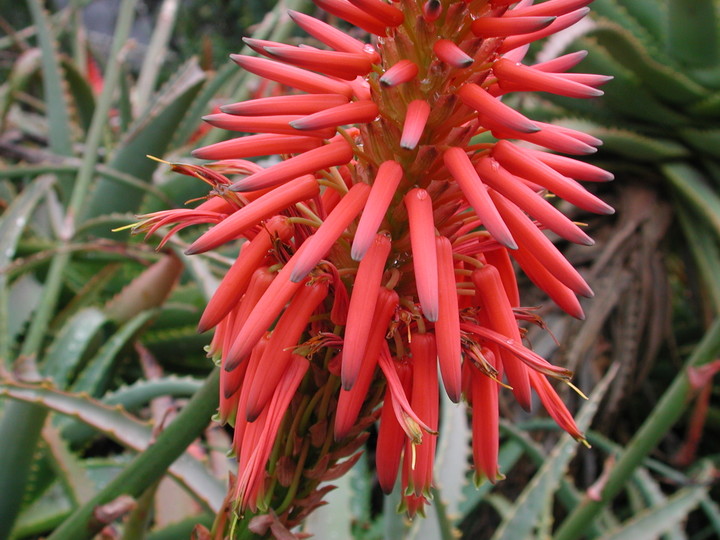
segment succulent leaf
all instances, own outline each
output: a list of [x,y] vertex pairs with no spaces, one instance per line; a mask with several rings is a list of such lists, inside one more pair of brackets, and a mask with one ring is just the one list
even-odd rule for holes
[[589,34],[594,37],[617,59],[627,68],[633,72],[645,82],[649,90],[670,103],[683,105],[690,101],[697,101],[707,97],[707,90],[687,77],[679,67],[674,67],[672,62],[663,62],[662,57],[652,53],[638,37],[614,22],[606,21],[600,21],[596,29]]
[[704,67],[716,65],[720,57],[720,37],[718,31],[718,16],[715,0],[668,0],[668,19],[671,23],[668,27],[667,51],[684,65]]

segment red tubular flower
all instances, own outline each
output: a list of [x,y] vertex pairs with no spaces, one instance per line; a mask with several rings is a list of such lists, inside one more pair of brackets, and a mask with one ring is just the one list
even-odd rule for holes
[[408,106],[400,142],[400,146],[404,149],[411,150],[417,146],[423,134],[430,112],[430,107],[426,101],[422,100],[414,100]]
[[[438,383],[436,361],[436,348],[434,334],[414,334],[410,342],[410,347],[412,354],[413,371],[412,396],[411,403],[418,416],[425,422],[432,431],[437,431],[439,416]],[[409,482],[406,490],[418,496],[430,497],[430,490],[433,479],[432,475],[437,435],[430,433],[426,433],[415,447],[414,452],[406,453],[405,460],[410,461]]]
[[284,190],[272,192],[250,203],[230,216],[194,242],[186,252],[188,254],[202,253],[225,243],[240,236],[249,228],[255,225],[262,220],[270,217],[280,209],[294,203],[317,195],[319,191],[316,179],[310,176],[305,176],[296,179],[288,184]]
[[348,389],[353,385],[349,383],[357,378],[367,345],[373,322],[371,315],[374,313],[386,261],[392,244],[385,234],[379,234],[358,267],[356,282],[350,300],[345,332],[341,378],[344,387]]
[[246,414],[248,421],[253,421],[260,413],[273,393],[291,357],[293,349],[298,345],[298,340],[307,326],[311,315],[328,294],[328,285],[326,281],[314,281],[301,288],[292,300],[273,330],[265,351],[259,362],[263,376],[254,379],[251,384],[246,406]]
[[461,189],[477,215],[495,240],[512,249],[516,249],[517,245],[511,233],[491,199],[486,188],[478,175],[464,150],[460,148],[451,148],[444,153],[444,163]]
[[[384,493],[390,494],[394,487],[401,461],[402,453],[406,438],[403,428],[397,418],[395,410],[396,406],[392,391],[387,390],[385,394],[379,424],[376,457],[376,466],[378,481]],[[407,395],[410,390],[412,373],[410,368],[399,367],[397,363],[393,366],[398,372],[398,376],[401,382],[402,389]]]
[[418,66],[410,60],[402,59],[393,66],[386,70],[382,77],[379,79],[381,84],[386,87],[393,87],[410,81],[416,77],[419,71]]
[[430,321],[436,321],[438,314],[438,278],[434,228],[431,199],[429,194],[424,189],[413,189],[406,196],[404,200],[407,208],[414,267],[419,301],[425,317]]
[[[576,295],[593,296],[589,285],[545,234],[544,228],[580,245],[592,245],[590,237],[545,196],[547,191],[585,211],[608,215],[614,210],[579,183],[611,181],[613,175],[585,162],[553,153],[580,155],[595,153],[601,141],[579,131],[530,119],[502,100],[513,92],[538,91],[579,98],[597,98],[607,77],[566,72],[582,61],[585,53],[574,53],[533,65],[523,62],[530,43],[574,24],[586,14],[589,0],[487,0],[459,1],[314,0],[318,7],[374,35],[365,42],[311,16],[291,11],[290,18],[315,39],[314,46],[297,46],[256,39],[244,40],[259,56],[232,55],[235,64],[269,82],[276,94],[224,106],[206,122],[224,129],[255,133],[197,149],[194,157],[221,161],[204,165],[173,165],[174,169],[208,183],[213,190],[199,207],[148,214],[134,229],[152,234],[165,226],[171,227],[162,242],[190,224],[212,225],[186,251],[195,255],[237,241],[244,245],[201,318],[199,329],[217,328],[209,352],[223,366],[220,418],[235,423],[234,449],[238,457],[238,479],[234,487],[235,510],[273,507],[287,496],[279,520],[291,527],[320,502],[319,481],[350,465],[368,427],[381,416],[376,463],[383,491],[391,490],[402,462],[403,506],[411,513],[422,512],[430,487],[438,414],[438,370],[450,400],[471,404],[475,476],[498,480],[499,398],[505,376],[520,406],[529,409],[533,389],[551,416],[577,439],[583,437],[546,377],[568,380],[570,373],[543,360],[523,343],[521,325],[526,318],[511,259],[561,308],[577,318],[584,316]],[[245,159],[270,154],[281,158],[266,168]]]
[[379,292],[373,319],[376,324],[369,335],[364,357],[356,379],[346,381],[346,386],[341,389],[338,399],[337,412],[335,418],[335,439],[343,439],[351,429],[367,396],[380,353],[383,347],[385,330],[398,305],[398,294],[381,286]]
[[456,68],[467,68],[474,62],[473,58],[466,53],[452,41],[448,39],[442,39],[435,42],[433,50],[440,60]]
[[[472,413],[472,443],[473,457],[476,467],[476,483],[480,482],[480,478],[483,474],[493,484],[500,476],[498,468],[499,433],[498,400],[498,383],[489,377],[474,365],[470,364],[468,370],[470,374]],[[488,349],[483,349],[483,355],[491,365],[495,366],[494,354]]]
[[452,402],[459,402],[461,398],[461,372],[462,360],[458,302],[451,243],[446,237],[438,236],[436,240],[437,259],[438,261],[439,303],[438,318],[435,325],[435,332],[437,343],[438,360],[445,389]]
[[287,241],[291,237],[292,229],[286,218],[276,216],[267,222],[265,229],[258,234],[252,241],[244,244],[235,262],[224,277],[204,311],[198,326],[198,331],[203,332],[215,326],[228,314],[238,300],[246,291],[253,273],[263,262],[274,241]]
[[[492,325],[491,329],[516,342],[521,344],[521,339],[517,323],[511,306],[504,289],[499,273],[493,266],[486,265],[473,272],[472,279],[475,286],[476,298],[480,308],[486,311],[486,320]],[[531,405],[530,396],[530,386],[526,367],[513,354],[507,354],[503,351],[500,358],[504,370],[507,374],[509,382],[513,389],[513,393],[522,407],[529,411]]]

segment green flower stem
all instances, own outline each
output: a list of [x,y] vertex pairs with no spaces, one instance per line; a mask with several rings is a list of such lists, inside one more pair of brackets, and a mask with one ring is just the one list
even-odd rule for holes
[[555,540],[573,540],[582,536],[587,530],[588,526],[605,506],[625,487],[633,472],[657,445],[684,412],[689,402],[692,392],[688,376],[688,368],[700,366],[714,359],[720,352],[720,319],[716,319],[686,363],[685,368],[678,374],[653,411],[630,442],[615,464],[602,491],[601,501],[593,501],[586,496],[581,503],[567,518],[554,536]]
[[141,453],[111,482],[91,500],[77,510],[59,527],[48,538],[52,540],[73,540],[90,539],[103,528],[104,524],[93,519],[93,514],[96,507],[106,504],[124,494],[137,498],[164,475],[167,469],[203,431],[216,411],[218,403],[219,379],[219,371],[217,367],[208,377],[204,384],[167,428],[159,434],[156,442]]

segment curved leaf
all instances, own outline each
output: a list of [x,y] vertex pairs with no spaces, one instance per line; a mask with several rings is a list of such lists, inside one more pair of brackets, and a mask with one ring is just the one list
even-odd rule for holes
[[698,129],[688,128],[680,131],[680,136],[691,146],[698,151],[709,154],[716,158],[720,158],[720,128],[708,129]]
[[[145,155],[163,156],[167,150],[174,132],[187,113],[189,106],[205,80],[204,74],[197,64],[197,60],[191,60],[181,69],[173,80],[168,83],[125,135],[109,163],[109,167],[118,171],[132,175],[149,183],[157,164]],[[118,184],[102,178],[94,188],[85,217],[90,218],[113,212],[135,212],[139,207],[145,192],[130,186]]]
[[102,394],[111,375],[111,371],[119,353],[145,324],[156,314],[156,310],[147,310],[137,315],[122,326],[103,346],[95,357],[91,360],[72,386],[73,392],[86,392],[94,396],[98,396]]
[[[82,422],[91,426],[121,444],[139,452],[143,451],[151,445],[155,437],[151,426],[134,418],[117,406],[113,407],[104,404],[85,395],[71,394],[54,389],[45,383],[41,384],[27,384],[3,379],[0,383],[0,395],[16,400],[41,405],[56,412],[75,418]],[[225,487],[205,469],[203,464],[186,452],[170,466],[169,472],[209,508],[215,512],[219,511],[225,496]]]
[[[519,538],[531,538],[533,531],[546,507],[547,502],[552,500],[552,495],[559,485],[569,462],[575,454],[577,444],[569,434],[564,434],[534,477],[516,500],[509,515],[503,521],[493,536],[493,540],[513,540]],[[605,393],[618,370],[618,366],[614,365],[598,384],[587,402],[578,413],[576,421],[580,430],[586,430],[589,426]]]
[[690,79],[681,71],[671,66],[670,62],[662,63],[637,37],[614,22],[603,20],[588,34],[593,37],[613,55],[616,59],[633,72],[641,79],[648,90],[670,103],[684,105],[690,102],[700,100],[707,96],[707,90]]
[[688,514],[706,497],[709,488],[705,485],[696,485],[682,489],[663,503],[655,505],[649,509],[638,514],[628,522],[622,525],[620,529],[610,533],[602,540],[634,540],[638,538],[654,538],[676,526],[687,518]]
[[668,26],[668,32],[667,48],[671,55],[686,65],[703,67],[715,65],[720,57],[720,46],[718,32],[718,19],[714,0],[668,0],[668,20],[672,22]]
[[67,156],[73,156],[72,145],[70,115],[57,46],[55,32],[50,22],[49,16],[40,0],[29,0],[29,6],[35,25],[38,29],[37,35],[39,44],[42,51],[42,65],[44,92],[47,108],[49,127],[49,143],[51,151],[58,155]]
[[41,368],[42,373],[53,380],[56,386],[60,388],[65,388],[69,381],[71,376],[78,366],[94,338],[108,319],[103,312],[96,308],[86,308],[76,313],[62,328],[48,350]]
[[169,376],[151,380],[139,380],[131,385],[121,387],[117,390],[102,397],[102,402],[108,405],[120,405],[126,410],[133,410],[146,405],[153,399],[163,396],[188,397],[194,394],[202,385],[202,380],[188,377]]

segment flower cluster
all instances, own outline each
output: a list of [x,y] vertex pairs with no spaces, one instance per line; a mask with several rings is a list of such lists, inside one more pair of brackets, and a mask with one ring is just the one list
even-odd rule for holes
[[[278,85],[282,94],[227,105],[204,119],[214,127],[251,134],[195,150],[194,156],[214,163],[180,168],[214,186],[207,200],[194,209],[172,210],[149,215],[139,228],[150,233],[174,223],[169,235],[190,224],[214,224],[189,247],[188,254],[202,253],[241,239],[239,254],[201,317],[200,331],[216,328],[210,351],[222,362],[220,417],[235,427],[234,446],[240,464],[233,496],[241,510],[272,507],[291,524],[320,502],[316,486],[348,468],[368,426],[379,419],[376,458],[380,487],[389,493],[401,471],[404,507],[410,514],[421,511],[429,495],[438,425],[439,379],[452,402],[467,401],[472,412],[473,454],[477,478],[498,479],[498,396],[506,382],[522,408],[530,409],[533,391],[556,422],[580,441],[583,437],[547,377],[568,380],[570,373],[545,361],[524,345],[518,320],[523,317],[512,260],[565,311],[578,318],[584,317],[577,296],[593,296],[589,286],[544,233],[544,228],[571,242],[592,245],[592,240],[545,197],[550,193],[590,212],[612,214],[612,210],[577,181],[603,182],[613,176],[593,165],[548,151],[577,155],[593,153],[600,140],[570,129],[531,120],[504,103],[501,97],[514,92],[545,92],[577,98],[596,98],[607,77],[566,72],[582,60],[582,52],[531,65],[522,64],[530,43],[571,26],[587,14],[589,0],[397,0],[313,0],[318,7],[372,35],[368,44],[317,18],[290,10],[291,19],[315,39],[311,45],[296,46],[255,39],[244,40],[259,56],[231,55],[240,67]],[[282,159],[264,169],[244,158],[279,155]]]

